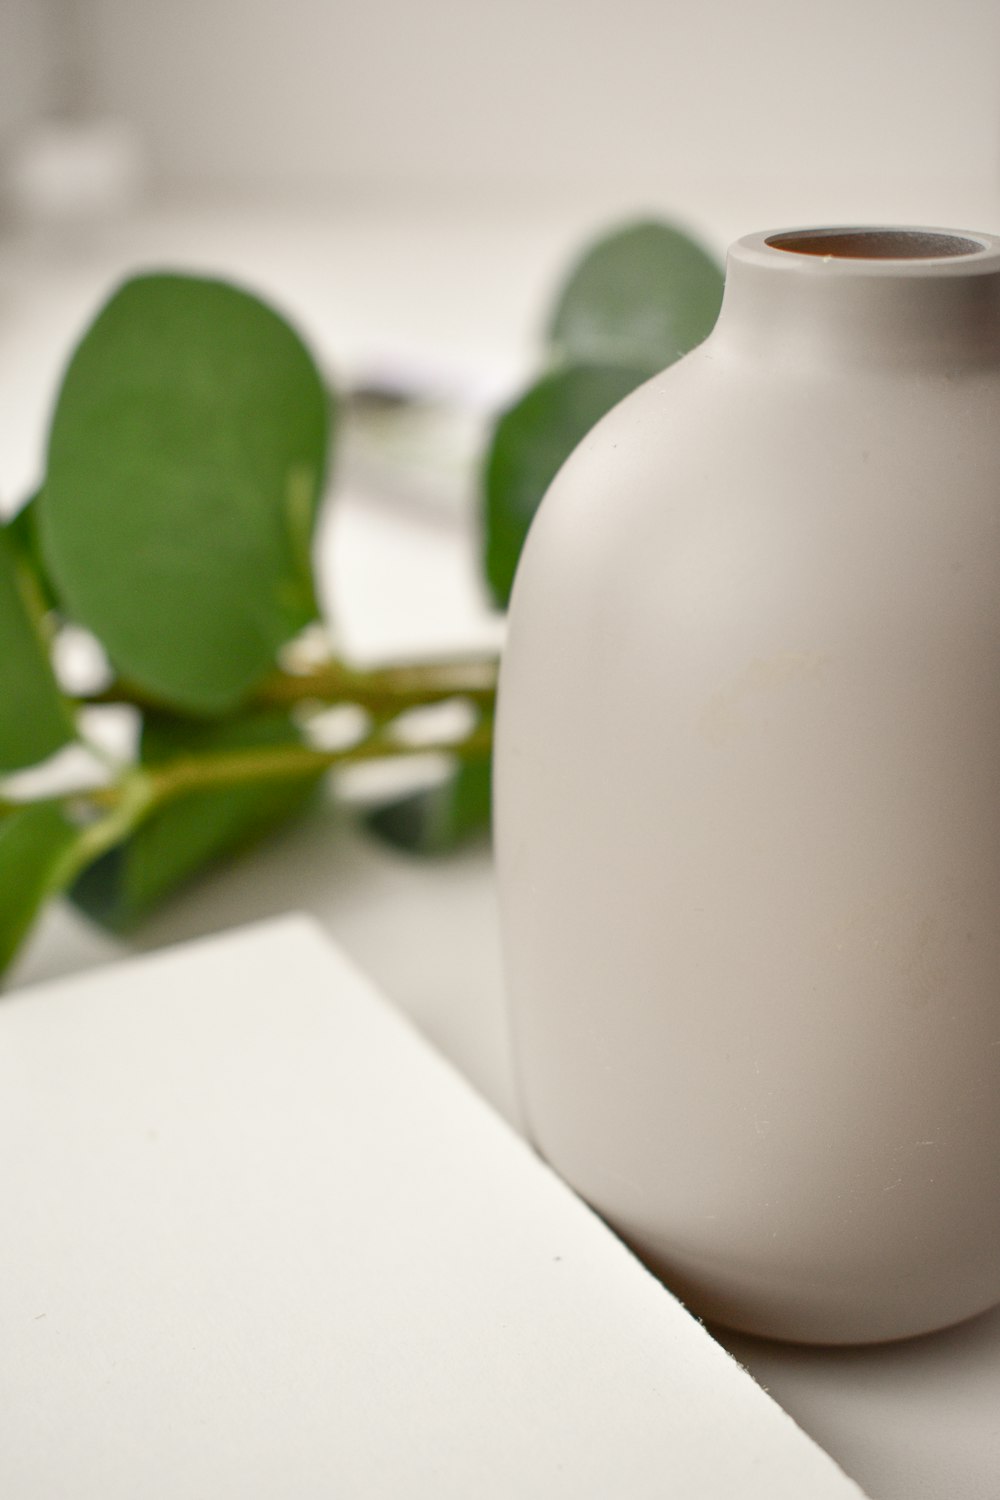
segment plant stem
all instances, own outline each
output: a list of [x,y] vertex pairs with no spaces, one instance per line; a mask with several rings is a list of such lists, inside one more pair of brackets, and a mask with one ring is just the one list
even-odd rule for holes
[[[89,809],[93,820],[81,824],[80,833],[50,873],[46,886],[48,895],[54,896],[66,888],[95,860],[130,837],[143,822],[167,803],[186,795],[255,783],[298,779],[318,775],[327,770],[382,759],[443,755],[467,762],[488,757],[492,743],[492,719],[486,715],[465,739],[416,744],[399,741],[382,727],[376,728],[362,741],[346,748],[325,750],[298,744],[179,756],[161,765],[133,767],[116,782],[59,798],[65,809]],[[0,804],[0,814],[8,805]]]
[[116,795],[114,802],[91,794],[90,801],[110,808],[108,815],[83,828],[80,835],[51,873],[48,893],[55,895],[70,885],[87,866],[128,837],[148,815],[155,802],[155,790],[151,777],[143,769],[134,769],[113,787],[103,788],[98,791],[113,791]]
[[498,664],[495,657],[430,661],[395,664],[367,670],[357,670],[333,659],[303,674],[277,673],[262,683],[253,700],[262,705],[285,705],[309,699],[350,702],[374,711],[387,710],[403,711],[407,707],[421,706],[454,697],[466,698],[482,706],[491,707],[495,698]]
[[[145,811],[152,811],[174,798],[199,791],[228,788],[260,781],[297,780],[333,768],[365,763],[373,760],[434,755],[445,755],[466,761],[487,757],[492,744],[492,722],[487,718],[461,741],[442,740],[420,744],[404,743],[379,731],[349,748],[326,750],[300,745],[262,747],[179,756],[164,764],[145,768],[143,774],[149,790]],[[98,807],[118,807],[124,785],[120,783],[86,793],[88,800]]]
[[[366,670],[353,668],[333,658],[303,673],[279,671],[266,678],[252,695],[247,706],[260,708],[289,707],[302,702],[351,703],[377,714],[393,714],[457,697],[464,698],[484,708],[491,708],[495,700],[498,668],[496,656],[443,659],[394,664]],[[83,701],[94,704],[127,703],[142,709],[161,709],[165,707],[136,686],[121,679]]]

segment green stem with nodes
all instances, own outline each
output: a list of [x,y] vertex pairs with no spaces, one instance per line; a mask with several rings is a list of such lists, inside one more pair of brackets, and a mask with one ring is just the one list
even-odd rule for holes
[[367,670],[357,670],[333,659],[303,674],[277,673],[263,683],[254,696],[255,703],[271,706],[283,706],[309,699],[352,703],[376,711],[400,711],[460,696],[482,707],[492,707],[496,693],[498,663],[495,658],[470,658],[443,661],[396,664]]
[[[129,788],[138,777],[147,789],[146,802],[134,804],[141,818],[176,797],[202,791],[224,789],[255,782],[298,779],[326,770],[383,759],[444,755],[466,762],[487,757],[492,743],[492,722],[485,718],[463,741],[441,740],[418,744],[406,743],[379,732],[349,747],[327,750],[301,745],[262,747],[179,756],[168,762],[136,772],[122,782],[85,793],[87,801],[97,808],[118,808],[129,795]],[[132,821],[126,833],[135,827]]]
[[261,781],[297,779],[326,769],[403,756],[449,755],[464,761],[485,757],[489,752],[492,740],[492,725],[487,720],[462,741],[442,741],[412,745],[378,734],[345,749],[326,750],[303,746],[271,747],[183,756],[148,772],[157,804],[188,793]]
[[[394,664],[363,671],[332,658],[303,672],[278,671],[264,680],[251,696],[247,707],[291,707],[298,703],[351,703],[378,715],[393,714],[454,698],[464,698],[485,709],[491,709],[495,701],[498,669],[496,656],[448,659]],[[163,706],[134,685],[122,680],[83,701],[91,703],[127,703],[143,709],[155,709]]]
[[[101,857],[133,837],[148,820],[173,802],[202,793],[313,779],[325,771],[381,760],[436,756],[463,763],[489,760],[493,739],[493,721],[486,703],[492,704],[489,672],[476,674],[464,663],[459,671],[452,663],[447,674],[437,673],[432,684],[415,668],[382,669],[376,674],[357,674],[372,688],[367,707],[368,731],[357,743],[333,750],[298,744],[251,745],[243,748],[180,752],[167,761],[123,767],[116,778],[98,787],[84,787],[55,798],[41,799],[59,811],[66,840],[53,850],[53,862],[43,874],[42,899],[52,898],[68,888]],[[413,707],[458,696],[471,697],[482,693],[480,713],[474,728],[462,740],[443,736],[417,743],[400,737],[398,719]],[[0,800],[0,820],[31,804]],[[316,677],[307,677],[302,699],[314,698]],[[325,691],[333,682],[332,673],[323,678]],[[351,689],[345,701],[357,701],[357,694]],[[340,675],[337,684],[338,697],[346,676]],[[276,696],[271,702],[296,700]]]
[[[141,769],[131,770],[116,786],[101,789],[84,797],[71,797],[65,800],[71,803],[110,806],[109,814],[83,825],[79,837],[52,871],[49,882],[50,893],[54,895],[68,887],[91,863],[129,837],[152,810],[155,803],[155,789],[148,773]],[[114,801],[105,802],[99,794],[111,791],[115,793]]]

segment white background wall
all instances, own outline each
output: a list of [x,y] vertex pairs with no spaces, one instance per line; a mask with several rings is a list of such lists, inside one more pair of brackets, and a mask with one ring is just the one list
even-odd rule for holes
[[122,112],[140,123],[160,183],[351,190],[592,191],[659,198],[738,184],[967,184],[978,190],[1000,184],[1000,3],[992,0],[839,0],[835,5],[788,0],[418,0],[0,0],[5,11],[60,7],[73,63],[64,69],[80,105]]
[[7,144],[30,125],[33,119],[54,107],[62,90],[61,70],[65,53],[60,34],[64,0],[0,0],[0,146]]

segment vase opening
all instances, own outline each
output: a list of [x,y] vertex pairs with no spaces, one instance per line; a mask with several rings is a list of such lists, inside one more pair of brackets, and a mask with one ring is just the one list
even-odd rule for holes
[[765,243],[773,249],[813,256],[838,259],[911,260],[950,258],[981,253],[985,247],[980,241],[961,235],[919,229],[861,228],[855,229],[827,229],[794,231],[770,236]]

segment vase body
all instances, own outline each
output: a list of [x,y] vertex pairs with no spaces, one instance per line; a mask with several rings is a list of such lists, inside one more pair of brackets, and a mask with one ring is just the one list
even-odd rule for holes
[[748,1332],[797,1341],[851,1343],[904,1337],[956,1322],[1000,1301],[1000,240],[867,231],[852,236],[749,237],[732,248],[720,322],[703,346],[628,397],[591,432],[557,476],[536,518],[518,570],[500,686],[496,762],[496,840],[514,1048],[526,1124],[540,1151],[699,1315]]

